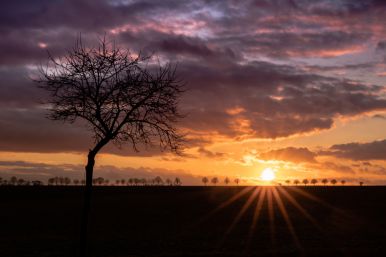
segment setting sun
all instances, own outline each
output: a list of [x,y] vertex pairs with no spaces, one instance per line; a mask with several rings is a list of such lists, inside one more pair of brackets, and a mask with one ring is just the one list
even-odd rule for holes
[[262,171],[261,175],[261,179],[265,181],[271,181],[275,179],[275,174],[274,170],[273,170],[270,168],[266,168]]

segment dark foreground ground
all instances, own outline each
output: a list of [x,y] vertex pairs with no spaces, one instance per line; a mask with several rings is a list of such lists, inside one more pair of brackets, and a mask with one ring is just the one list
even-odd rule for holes
[[[344,187],[295,187],[265,188],[266,193],[262,201],[260,216],[256,217],[256,209],[260,208],[258,199],[264,190],[259,191],[256,198],[250,198],[256,188],[252,189],[230,204],[223,204],[230,198],[248,190],[244,187],[96,187],[93,196],[90,231],[90,257],[107,256],[125,257],[132,256],[236,256],[386,256],[386,187]],[[76,256],[82,198],[82,191],[80,187],[59,187],[0,187],[0,256],[8,257],[29,256],[56,256]],[[248,208],[242,208],[246,204],[250,204]],[[215,209],[222,204],[222,209]]]

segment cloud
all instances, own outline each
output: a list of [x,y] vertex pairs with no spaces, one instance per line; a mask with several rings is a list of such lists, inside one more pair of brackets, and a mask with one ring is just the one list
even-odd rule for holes
[[[97,37],[106,33],[107,37],[115,39],[120,46],[147,53],[155,52],[162,59],[178,63],[179,76],[188,83],[188,90],[181,100],[181,109],[189,115],[179,125],[190,134],[188,146],[204,148],[219,136],[237,140],[245,138],[278,138],[330,129],[338,117],[350,117],[374,111],[386,109],[386,103],[383,87],[364,80],[357,81],[323,72],[352,70],[366,68],[369,75],[376,66],[376,62],[358,63],[357,54],[369,56],[369,51],[385,51],[385,29],[383,25],[386,8],[382,1],[368,0],[356,2],[346,0],[334,1],[248,1],[236,4],[232,1],[193,1],[188,3],[175,0],[156,1],[82,0],[56,1],[43,0],[35,2],[22,1],[3,3],[0,12],[0,27],[2,38],[0,45],[0,118],[0,151],[33,151],[37,152],[86,151],[92,143],[82,126],[66,126],[44,120],[44,113],[39,106],[39,100],[45,97],[44,93],[36,89],[29,79],[32,71],[30,66],[45,62],[47,49],[55,56],[63,56],[73,44],[76,37],[81,32],[85,43],[95,43]],[[334,62],[339,64],[328,68],[315,65],[320,59],[333,58],[344,55],[351,63]],[[121,152],[112,147],[106,152],[131,154],[129,150]],[[244,111],[231,113],[236,107]],[[160,154],[152,150],[148,155]]]
[[[76,152],[87,153],[89,149],[95,145],[92,135],[88,130],[88,126],[82,122],[76,122],[73,124],[64,123],[60,121],[51,121],[46,118],[47,112],[45,109],[37,108],[3,108],[0,114],[0,151],[21,152],[37,152],[41,153]],[[146,149],[145,146],[139,146],[139,152],[135,151],[130,144],[126,144],[118,148],[112,142],[102,149],[101,153],[107,153],[125,156],[154,156],[165,155],[167,151],[161,152],[158,146],[148,146]]]
[[[374,85],[367,85],[359,82],[307,73],[293,67],[265,62],[253,62],[243,65],[233,64],[215,69],[201,64],[192,63],[181,66],[181,75],[189,82],[190,92],[183,100],[183,106],[189,114],[189,119],[185,120],[183,125],[198,130],[212,130],[233,137],[243,135],[247,129],[252,137],[269,138],[285,137],[291,135],[316,131],[330,128],[337,116],[353,116],[375,110],[381,110],[386,108],[386,101],[382,97],[382,87]],[[236,107],[243,108],[243,112],[236,115],[230,114],[225,111]],[[246,129],[239,131],[241,121]]]
[[386,140],[378,140],[380,141],[375,141],[367,143],[358,143],[338,144],[331,146],[328,151],[323,152],[322,154],[334,156],[339,158],[343,158],[357,161],[364,160],[386,160]]
[[323,163],[322,163],[320,168],[323,170],[332,171],[339,172],[337,173],[351,174],[355,174],[355,171],[349,166],[335,163],[331,162],[325,162]]
[[287,161],[297,163],[301,163],[303,162],[308,163],[312,163],[317,161],[315,159],[316,155],[313,151],[312,153],[308,148],[304,148],[286,147],[288,148],[284,148],[273,150],[259,154],[259,158],[261,158],[267,160],[272,160]]
[[198,149],[198,153],[202,156],[209,158],[223,158],[225,155],[225,153],[217,152],[213,152],[208,150],[203,147],[199,147]]

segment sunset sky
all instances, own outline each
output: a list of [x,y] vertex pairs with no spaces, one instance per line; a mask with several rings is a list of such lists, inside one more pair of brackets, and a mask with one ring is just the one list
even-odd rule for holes
[[22,0],[2,2],[0,13],[0,178],[14,176],[45,181],[52,176],[82,177],[88,149],[92,147],[91,134],[80,124],[64,124],[46,119],[47,111],[40,103],[47,97],[31,80],[37,73],[37,67],[47,61],[47,49],[56,57],[64,55],[73,44],[80,32],[85,43],[94,44],[103,35],[135,53],[155,53],[158,58],[178,64],[178,75],[188,84],[180,105],[181,112],[187,114],[178,127],[188,136],[184,156],[178,156],[152,149],[135,153],[128,144],[121,149],[109,145],[97,158],[96,175],[111,179],[135,177],[181,177],[183,184],[201,184],[201,176],[240,178],[246,184],[261,184],[260,174],[267,167],[275,171],[277,182],[296,179],[329,178],[345,179],[349,183],[386,184],[386,1],[380,0],[330,0],[308,1],[304,0],[208,1],[62,0],[48,0],[36,1]]

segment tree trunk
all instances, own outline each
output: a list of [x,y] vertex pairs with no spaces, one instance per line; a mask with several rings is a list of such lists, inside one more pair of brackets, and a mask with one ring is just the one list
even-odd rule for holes
[[95,162],[95,157],[96,153],[94,151],[90,150],[88,156],[88,161],[86,167],[85,165],[86,179],[86,184],[84,194],[84,202],[81,221],[80,242],[80,257],[86,257],[87,255],[87,240],[88,226],[89,216],[91,201],[92,188],[93,170]]

